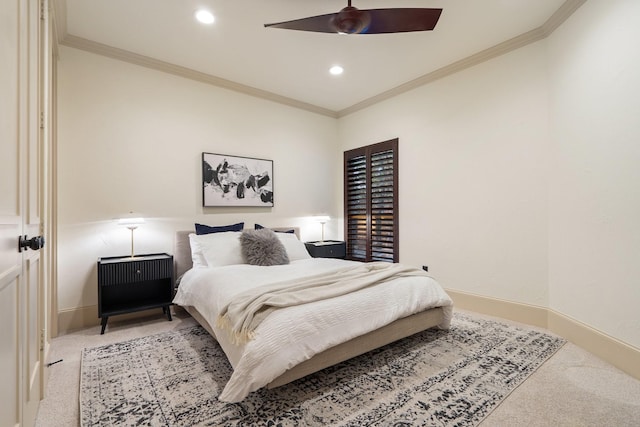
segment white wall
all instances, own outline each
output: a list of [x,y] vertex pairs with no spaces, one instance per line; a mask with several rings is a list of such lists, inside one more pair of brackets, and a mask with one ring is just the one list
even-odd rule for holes
[[635,346],[640,349],[640,179],[640,22],[640,3],[636,0],[611,0],[606,1],[588,1],[561,27],[548,39],[551,88],[551,112],[553,132],[550,203],[549,262],[550,307]]
[[[81,51],[62,47],[59,68],[58,148],[59,307],[61,311],[97,305],[96,265],[97,257],[125,255],[130,251],[129,230],[115,224],[114,219],[130,211],[142,213],[148,222],[135,231],[136,253],[172,252],[174,230],[192,228],[195,221],[217,226],[245,220],[249,228],[256,222],[268,226],[296,225],[302,228],[302,239],[320,239],[320,225],[309,220],[312,214],[328,213],[333,215],[333,196],[337,183],[331,164],[338,149],[336,123],[333,119]],[[274,160],[274,208],[203,208],[201,197],[201,152],[210,152]],[[330,222],[325,230],[326,237],[337,237],[337,227]]]
[[640,50],[637,46],[640,35],[640,4],[637,0],[587,1],[576,13],[547,39],[397,97],[341,119],[339,131],[343,149],[400,137],[400,192],[401,262],[419,265],[428,264],[432,273],[446,288],[549,308],[640,349],[640,190]]
[[400,233],[400,262],[415,265],[428,265],[431,273],[447,288],[541,306],[547,306],[547,193],[548,133],[547,106],[548,100],[544,43],[538,43],[422,87],[352,115],[340,119],[340,139],[345,149],[399,137]]
[[[127,253],[129,231],[117,227],[112,219],[130,210],[144,213],[150,220],[135,233],[140,252],[171,251],[173,229],[189,227],[194,220],[219,225],[239,220],[276,225],[303,225],[303,239],[319,238],[319,228],[305,217],[320,212],[342,215],[341,167],[343,150],[400,137],[400,259],[404,264],[429,265],[430,271],[446,288],[553,309],[632,345],[640,348],[640,317],[637,308],[640,298],[640,191],[640,125],[640,50],[635,45],[640,38],[640,3],[635,0],[588,1],[549,38],[340,119],[335,120],[64,47],[59,65],[59,298],[61,310],[96,304],[95,262],[98,257]],[[275,159],[276,208],[270,209],[203,210],[200,199],[200,154],[202,150]],[[340,238],[340,219],[328,223],[328,238]]]

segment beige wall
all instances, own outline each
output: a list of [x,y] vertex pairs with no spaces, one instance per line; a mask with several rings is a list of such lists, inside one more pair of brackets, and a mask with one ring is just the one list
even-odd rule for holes
[[416,265],[428,265],[431,273],[447,288],[519,302],[543,306],[548,304],[547,273],[547,166],[548,160],[547,87],[544,43],[537,43],[348,116],[340,120],[340,138],[345,149],[398,136],[400,169],[400,262]]
[[[136,253],[172,252],[173,232],[177,229],[188,229],[196,221],[216,226],[244,220],[250,228],[256,222],[269,226],[290,225],[301,226],[302,239],[320,239],[321,227],[309,219],[312,214],[327,213],[335,216],[332,204],[336,183],[331,164],[338,149],[335,119],[322,116],[70,48],[62,47],[59,64],[58,211],[59,309],[64,311],[97,305],[96,265],[97,257],[127,255],[130,249],[129,230],[117,225],[114,219],[130,211],[140,212],[148,222],[135,231]],[[275,208],[203,208],[201,198],[201,152],[209,152],[270,159],[274,161]],[[326,237],[337,237],[336,225],[330,221],[326,226]]]
[[640,51],[637,43],[640,38],[640,2],[633,0],[589,1],[548,39],[549,51],[552,133],[550,187],[549,277],[550,307],[634,346],[640,349],[640,180]]
[[549,38],[339,120],[342,149],[399,136],[400,142],[401,193],[400,198],[401,262],[428,266],[444,287],[462,292],[546,308],[640,349],[640,226],[640,166],[640,80],[640,51],[634,42],[640,40],[639,1],[587,2]]
[[[342,150],[400,137],[400,262],[426,266],[447,289],[548,309],[640,349],[639,285],[640,270],[640,194],[637,190],[640,172],[639,50],[632,46],[640,31],[631,17],[638,16],[640,2],[619,0],[586,3],[549,38],[337,120],[324,117],[71,49],[62,48],[59,91],[59,277],[60,308],[68,310],[96,304],[95,262],[97,257],[127,253],[129,241],[127,231],[117,227],[112,219],[132,209],[146,215],[149,222],[136,231],[137,246],[141,252],[171,251],[172,232],[197,220],[218,225],[238,220],[276,225],[302,225],[304,239],[319,238],[319,229],[307,216],[324,211],[338,217],[342,214]],[[275,159],[276,208],[272,209],[204,210],[200,206],[200,154],[203,150]],[[341,220],[328,223],[328,237],[341,237]]]

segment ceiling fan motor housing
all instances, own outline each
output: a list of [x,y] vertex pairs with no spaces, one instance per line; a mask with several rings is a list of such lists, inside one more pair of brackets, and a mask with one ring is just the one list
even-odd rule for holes
[[338,33],[350,34],[359,33],[366,31],[371,21],[369,13],[365,11],[361,11],[355,7],[347,6],[341,10],[338,14],[334,16],[331,23]]

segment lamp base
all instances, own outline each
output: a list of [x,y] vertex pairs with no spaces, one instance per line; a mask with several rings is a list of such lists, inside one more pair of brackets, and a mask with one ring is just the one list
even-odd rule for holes
[[136,227],[137,226],[129,226],[131,227],[127,227],[131,230],[131,257],[129,258],[133,259],[135,258],[134,251],[134,231]]

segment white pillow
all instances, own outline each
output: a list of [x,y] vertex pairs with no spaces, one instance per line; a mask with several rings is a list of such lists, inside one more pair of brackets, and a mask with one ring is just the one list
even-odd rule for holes
[[221,232],[201,235],[191,234],[189,236],[192,254],[193,267],[210,267],[241,264],[245,263],[242,256],[240,242],[239,238],[242,232]]
[[289,260],[292,261],[306,259],[310,259],[311,257],[306,248],[303,242],[300,241],[294,233],[290,233],[276,232],[276,234],[286,249]]
[[194,268],[201,267],[207,267],[206,261],[203,254],[201,245],[195,233],[189,233],[189,242],[191,251],[192,263]]

